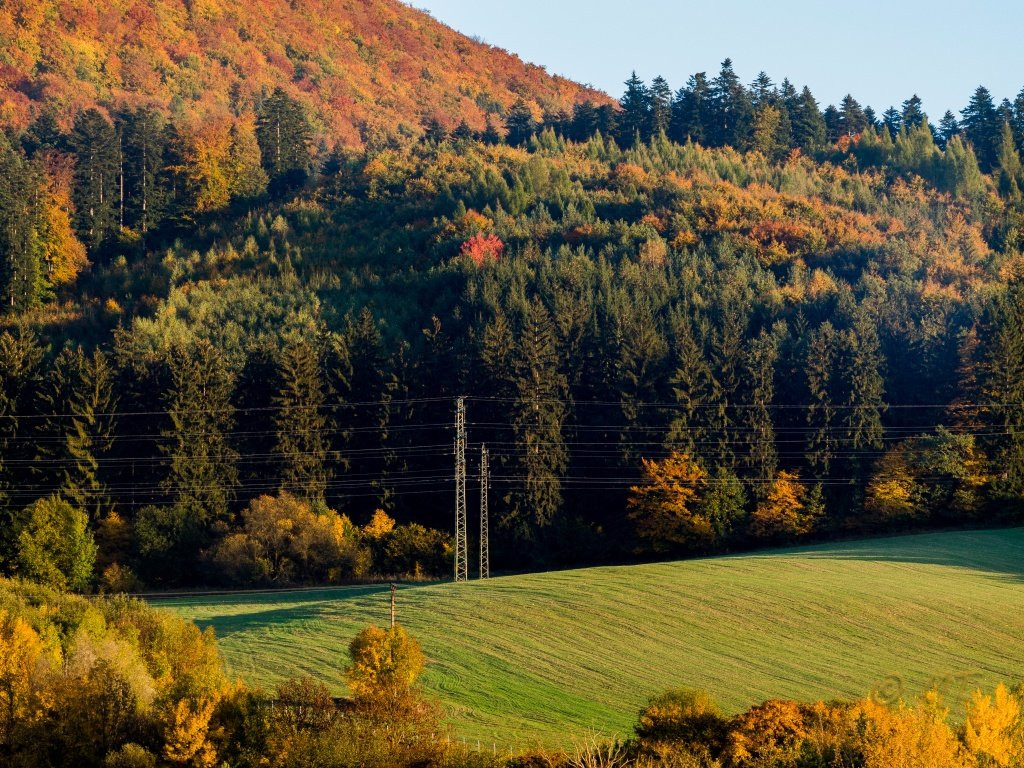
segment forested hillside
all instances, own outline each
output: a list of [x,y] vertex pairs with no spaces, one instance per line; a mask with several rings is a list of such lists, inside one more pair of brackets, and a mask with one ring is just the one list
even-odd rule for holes
[[430,119],[454,129],[463,119],[471,128],[483,131],[489,118],[500,124],[503,111],[522,96],[539,112],[569,109],[582,98],[605,100],[600,94],[526,63],[507,52],[467,38],[398,0],[117,0],[99,3],[83,0],[14,0],[0,4],[0,121],[23,129],[43,112],[52,111],[64,122],[86,108],[99,108],[110,114],[146,106],[198,130],[207,123],[244,119],[280,86],[306,106],[326,147],[380,142],[396,132],[415,137]]
[[205,124],[209,134],[146,107],[109,117],[87,108],[65,126],[48,112],[0,137],[4,331],[0,338],[0,490],[7,521],[0,553],[7,569],[82,587],[101,571],[110,588],[174,582],[282,583],[345,580],[375,573],[445,573],[452,512],[454,398],[466,395],[473,473],[480,444],[491,447],[497,566],[509,567],[701,552],[865,531],[1019,520],[1024,482],[1024,294],[1021,290],[1021,101],[999,105],[980,87],[960,116],[931,127],[916,98],[878,118],[851,98],[822,111],[810,92],[763,77],[744,87],[727,61],[716,78],[697,75],[675,94],[661,78],[649,87],[633,76],[619,107],[587,102],[543,120],[522,100],[484,130],[430,123],[423,136],[328,152],[317,146],[317,115],[286,89],[276,90],[247,118]]

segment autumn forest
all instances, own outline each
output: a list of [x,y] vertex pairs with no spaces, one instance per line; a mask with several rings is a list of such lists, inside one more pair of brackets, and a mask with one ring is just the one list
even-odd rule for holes
[[442,712],[416,685],[426,657],[402,627],[364,630],[350,645],[347,699],[306,677],[267,693],[227,678],[212,633],[118,594],[199,588],[246,589],[441,580],[452,575],[455,401],[466,403],[470,512],[477,513],[481,450],[490,451],[491,567],[505,573],[600,564],[630,564],[898,533],[1010,527],[1024,522],[1024,99],[978,86],[956,114],[930,115],[919,97],[873,108],[852,95],[826,106],[805,86],[763,72],[746,84],[727,58],[712,71],[643,80],[633,72],[616,98],[551,74],[394,0],[116,0],[0,1],[0,554],[0,763],[13,765],[652,766],[887,766],[903,743],[929,766],[1021,766],[1021,688],[975,695],[956,729],[940,701],[799,703],[775,699],[728,716],[702,691],[673,690],[646,703],[630,740],[567,755],[499,759],[441,746]]

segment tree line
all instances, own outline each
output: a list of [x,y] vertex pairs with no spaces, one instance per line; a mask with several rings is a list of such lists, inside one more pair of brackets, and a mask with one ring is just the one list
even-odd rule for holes
[[[984,173],[970,143],[955,137],[942,148],[923,123],[892,138],[872,128],[810,156],[674,142],[663,132],[627,147],[602,134],[578,143],[547,126],[518,146],[459,135],[336,156],[307,184],[313,157],[301,132],[278,127],[301,116],[284,98],[252,120],[260,172],[281,188],[222,215],[190,215],[188,227],[139,216],[161,210],[181,179],[161,164],[152,187],[140,186],[117,162],[66,166],[63,211],[95,263],[63,292],[64,314],[15,307],[0,334],[0,491],[7,522],[0,546],[5,569],[80,585],[78,564],[92,558],[91,579],[110,571],[110,584],[165,583],[172,580],[274,583],[339,580],[389,572],[445,573],[451,511],[453,402],[468,394],[473,464],[480,443],[492,446],[498,565],[592,561],[726,549],[854,531],[1013,520],[1021,498],[1020,373],[1021,176],[1019,155],[1004,126],[998,167]],[[44,169],[62,157],[63,134],[32,150],[36,127],[17,139],[18,167]],[[139,146],[130,127],[82,116],[114,146]],[[378,510],[400,523],[386,537],[368,533]],[[88,226],[116,221],[117,239],[88,240]],[[683,482],[691,493],[663,499],[656,490]],[[288,541],[269,535],[275,520],[296,532]],[[145,247],[117,252],[146,228]],[[80,542],[61,553],[56,540]],[[301,138],[275,148],[277,136]],[[141,155],[125,151],[125,169]]]
[[[980,85],[958,116],[947,110],[937,125],[930,122],[921,99],[915,93],[898,107],[891,106],[880,114],[848,94],[836,105],[821,106],[807,86],[798,89],[788,78],[777,84],[762,70],[749,86],[742,84],[730,59],[726,59],[715,77],[701,71],[689,77],[685,85],[674,91],[665,77],[657,76],[648,85],[633,72],[617,107],[582,102],[570,113],[546,113],[538,120],[524,99],[513,105],[506,116],[506,141],[521,145],[548,127],[569,139],[583,142],[597,133],[614,138],[622,148],[665,134],[670,140],[680,143],[691,141],[710,147],[730,146],[740,150],[756,150],[769,157],[778,159],[795,150],[813,154],[870,130],[891,140],[925,126],[940,150],[957,136],[971,145],[984,172],[989,173],[999,165],[1004,126],[1008,127],[1017,151],[1024,149],[1024,88],[1013,101],[1004,97],[998,104],[989,89]],[[427,138],[439,138],[439,126],[428,124]],[[500,138],[494,129],[480,135],[484,140]],[[469,133],[464,125],[454,133],[458,136]]]

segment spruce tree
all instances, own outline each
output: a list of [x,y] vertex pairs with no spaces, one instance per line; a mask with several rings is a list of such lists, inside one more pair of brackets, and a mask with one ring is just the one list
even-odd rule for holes
[[713,106],[711,144],[715,146],[731,146],[741,150],[746,148],[753,121],[753,110],[749,95],[733,69],[731,58],[723,62],[718,76],[711,83],[711,101]]
[[14,331],[3,331],[0,335],[0,565],[9,564],[16,553],[17,537],[21,527],[27,492],[31,493],[24,468],[30,466],[33,459],[31,435],[27,421],[21,417],[36,413],[36,398],[40,383],[44,350],[35,334],[20,328]]
[[313,135],[307,114],[302,104],[290,96],[279,87],[264,103],[257,117],[256,135],[263,165],[270,182],[271,191],[276,193],[293,189],[305,183],[311,170],[311,150]]
[[673,105],[670,132],[671,137],[680,144],[689,141],[706,145],[710,137],[712,105],[711,88],[705,72],[700,72],[690,77],[685,87],[677,92]]
[[124,115],[120,121],[123,134],[125,191],[126,197],[126,224],[144,235],[159,225],[165,214],[169,196],[164,169],[167,135],[165,121],[154,109],[140,108]]
[[842,100],[839,111],[839,126],[841,134],[852,137],[860,133],[866,129],[868,125],[867,118],[860,104],[848,93]]
[[645,136],[650,137],[656,137],[662,133],[668,134],[670,128],[671,118],[672,92],[667,81],[662,76],[656,76],[652,82],[649,92],[650,111],[649,116],[649,124],[645,130]]
[[325,409],[324,379],[320,355],[313,345],[300,336],[292,336],[286,339],[277,357],[278,387],[274,402],[278,409],[275,418],[277,441],[274,451],[279,459],[281,490],[290,492],[311,501],[323,502],[330,477],[328,463],[328,421]]
[[960,133],[960,126],[955,116],[952,112],[947,110],[940,121],[938,130],[939,140],[939,145],[944,151],[953,137]]
[[669,448],[697,458],[703,455],[711,438],[712,401],[715,386],[713,375],[702,345],[695,336],[692,320],[681,313],[676,313],[672,322],[674,345],[675,370],[670,379],[670,385],[677,407],[673,409],[666,443]]
[[393,362],[387,353],[377,320],[368,308],[364,308],[356,319],[347,318],[332,376],[333,389],[341,399],[338,409],[337,427],[347,438],[338,450],[350,456],[349,469],[354,476],[371,479],[363,491],[370,493],[349,502],[366,517],[377,508],[390,509],[394,503],[394,491],[389,481],[394,458],[391,433],[392,403],[397,385]]
[[537,125],[531,108],[521,97],[511,107],[506,117],[506,140],[509,145],[516,146],[524,146],[537,131]]
[[[844,444],[857,457],[868,451],[881,449],[883,437],[882,414],[885,409],[884,396],[885,383],[883,377],[884,359],[875,323],[867,307],[860,305],[856,308],[850,329],[841,335],[841,354],[845,395],[842,423],[844,430]],[[856,474],[866,468],[866,461],[856,457],[850,464]]]
[[67,370],[70,388],[65,399],[54,399],[51,407],[62,409],[67,415],[53,421],[60,429],[54,431],[54,437],[60,437],[59,449],[55,456],[63,468],[60,480],[60,494],[76,508],[87,513],[91,522],[96,525],[111,509],[111,502],[105,479],[107,472],[102,462],[111,454],[115,432],[114,413],[117,403],[114,387],[114,373],[105,354],[97,348],[90,357],[79,349],[65,357],[64,364]]
[[967,107],[961,111],[962,118],[961,125],[964,134],[973,146],[981,170],[987,173],[997,166],[1001,137],[1002,122],[989,90],[982,86],[978,86]]
[[1003,198],[1012,203],[1020,203],[1022,194],[1022,185],[1024,185],[1024,172],[1016,145],[1013,137],[1011,125],[1004,121],[999,154],[998,173],[998,185],[999,191]]
[[620,101],[621,111],[618,122],[618,138],[620,143],[624,148],[633,146],[637,138],[645,139],[649,134],[651,103],[650,93],[644,82],[638,77],[635,70],[626,82],[626,90]]
[[837,412],[835,398],[837,371],[838,342],[837,333],[831,323],[826,321],[812,333],[807,347],[804,369],[807,380],[807,391],[810,397],[806,414],[808,433],[806,460],[817,478],[828,478],[837,447]]
[[775,431],[772,415],[775,387],[775,370],[779,355],[781,339],[785,333],[784,325],[769,331],[764,331],[750,343],[744,357],[745,405],[743,413],[746,439],[748,446],[745,463],[751,478],[755,480],[755,490],[760,491],[766,487],[777,471],[778,457],[775,445]]
[[826,144],[826,126],[820,109],[809,88],[805,86],[790,107],[790,121],[792,126],[793,144],[806,152],[811,152]]
[[894,107],[891,106],[883,112],[882,119],[883,124],[887,129],[891,137],[897,136],[902,131],[904,123],[902,113]]
[[902,123],[908,130],[926,122],[927,118],[923,110],[922,101],[915,93],[911,98],[903,102],[901,116]]
[[755,111],[759,110],[766,106],[773,106],[776,101],[776,93],[774,85],[771,79],[766,72],[760,71],[750,86],[750,94],[752,106]]
[[237,462],[238,456],[232,445],[231,433],[236,423],[232,401],[234,382],[221,353],[208,341],[197,341],[190,345],[178,342],[168,350],[169,388],[164,397],[170,425],[163,432],[164,442],[162,449],[169,467],[162,487],[173,503],[181,537],[175,544],[196,543],[212,523],[229,519],[229,503],[235,494],[238,477]]
[[120,192],[119,181],[122,170],[120,141],[116,131],[104,116],[95,109],[88,109],[75,118],[69,144],[76,157],[74,196],[76,212],[75,223],[79,238],[93,252],[99,251],[108,240],[116,235],[119,223]]
[[515,446],[515,456],[512,464],[515,480],[506,498],[507,510],[501,522],[521,539],[528,540],[534,538],[538,530],[550,525],[562,507],[562,476],[568,465],[568,453],[562,433],[567,411],[565,401],[567,390],[565,379],[559,371],[559,359],[553,322],[548,311],[538,298],[528,304],[518,330],[512,371],[515,400],[512,423]]
[[995,428],[991,431],[997,436],[987,438],[986,442],[995,458],[993,465],[996,469],[994,485],[998,494],[1019,504],[1024,498],[1024,286],[1014,282],[1003,296],[994,301],[988,311],[984,328],[985,347],[983,356],[982,381],[986,419]]
[[25,157],[20,147],[11,144],[4,132],[0,130],[0,311],[24,310],[36,305],[43,298],[46,288],[38,227],[38,202],[43,181],[38,170]]

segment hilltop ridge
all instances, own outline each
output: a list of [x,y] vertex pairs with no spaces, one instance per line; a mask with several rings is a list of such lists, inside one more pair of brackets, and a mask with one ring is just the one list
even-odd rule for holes
[[500,124],[500,115],[521,96],[538,113],[572,108],[580,100],[608,101],[607,96],[547,72],[507,52],[466,37],[419,10],[396,0],[113,0],[99,4],[80,0],[14,0],[0,5],[0,124],[23,129],[40,111],[52,107],[64,121],[82,109],[154,106],[172,116],[206,117],[249,110],[279,86],[311,108],[327,145],[356,146],[371,137],[399,132],[415,135],[429,119],[451,128],[463,120],[474,130],[483,130],[489,115]]

